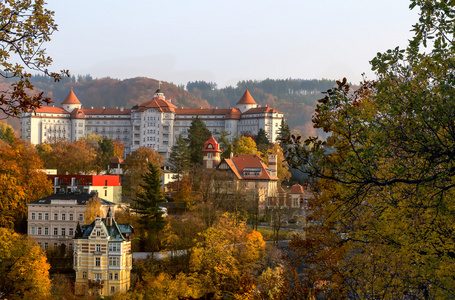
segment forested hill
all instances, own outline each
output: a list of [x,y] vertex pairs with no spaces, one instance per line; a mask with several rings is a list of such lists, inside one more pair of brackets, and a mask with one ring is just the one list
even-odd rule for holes
[[[216,83],[201,81],[188,82],[186,86],[162,82],[161,87],[167,99],[179,107],[191,108],[210,107],[226,108],[235,106],[247,87],[256,102],[262,106],[267,105],[283,112],[291,128],[299,131],[305,136],[316,134],[311,123],[311,118],[318,99],[322,98],[321,92],[335,86],[335,81],[329,80],[312,80],[290,79],[277,80],[268,79],[260,81],[239,81],[236,87],[217,88]],[[134,105],[142,103],[150,99],[158,87],[158,80],[141,77],[122,80],[109,78],[93,79],[90,75],[80,76],[68,78],[59,83],[55,83],[50,79],[44,76],[35,76],[31,79],[38,91],[44,91],[45,95],[51,97],[56,105],[60,105],[72,88],[84,107],[117,107],[124,106],[129,109]],[[0,88],[6,88],[9,83],[4,80],[0,82]]]

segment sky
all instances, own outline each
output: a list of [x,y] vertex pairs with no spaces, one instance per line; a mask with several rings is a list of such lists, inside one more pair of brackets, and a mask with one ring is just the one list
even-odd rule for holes
[[410,1],[398,0],[259,0],[204,0],[178,1],[132,0],[128,1],[108,0],[47,0],[47,8],[54,11],[59,30],[52,35],[52,41],[44,45],[53,60],[52,70],[68,69],[74,75],[90,74],[94,78],[110,77],[120,79],[139,77],[147,77],[177,84],[185,84],[189,81],[202,80],[216,82],[219,87],[234,85],[240,80],[253,80],[294,78],[307,79],[341,79],[345,76],[352,84],[361,81],[363,72],[370,79],[374,79],[369,62],[376,54],[398,46],[404,47],[412,36],[411,28],[418,21],[418,12],[408,10]]

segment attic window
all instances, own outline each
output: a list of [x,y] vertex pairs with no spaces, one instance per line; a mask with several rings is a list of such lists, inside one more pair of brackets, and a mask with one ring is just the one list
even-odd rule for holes
[[245,168],[243,172],[244,177],[245,176],[252,177],[260,177],[262,169],[260,168]]
[[207,149],[214,149],[214,147],[210,142],[207,147]]

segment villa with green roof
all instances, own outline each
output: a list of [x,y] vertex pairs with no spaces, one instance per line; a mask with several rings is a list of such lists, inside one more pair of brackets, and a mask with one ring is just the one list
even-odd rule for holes
[[97,217],[91,224],[77,227],[74,239],[74,269],[76,272],[75,289],[76,295],[85,295],[108,296],[118,293],[124,293],[130,288],[130,275],[132,267],[131,236],[133,232],[133,227],[128,224],[118,224],[115,220],[112,211],[108,210],[106,218]]

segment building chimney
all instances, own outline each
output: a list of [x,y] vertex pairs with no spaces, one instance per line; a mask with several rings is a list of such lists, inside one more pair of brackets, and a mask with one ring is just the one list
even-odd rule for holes
[[268,166],[271,172],[271,176],[277,176],[277,155],[273,155],[273,154],[268,156]]
[[121,112],[125,111],[124,110],[124,106],[121,106],[120,109]]

